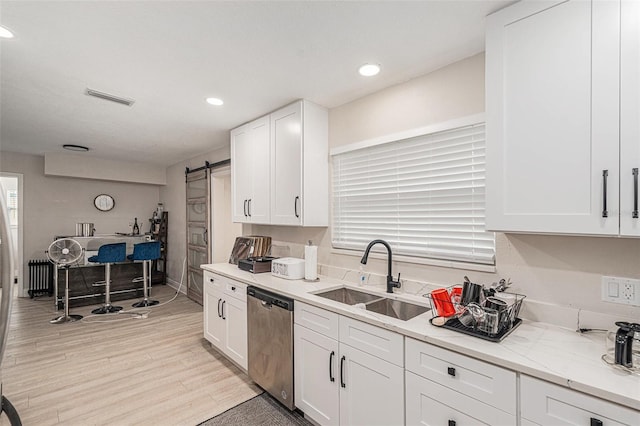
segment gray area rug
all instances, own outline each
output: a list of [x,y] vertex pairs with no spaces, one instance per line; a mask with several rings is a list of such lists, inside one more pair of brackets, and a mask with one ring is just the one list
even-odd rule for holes
[[290,412],[267,393],[265,392],[228,410],[200,424],[199,426],[259,426],[263,425],[274,426],[313,426],[298,411]]

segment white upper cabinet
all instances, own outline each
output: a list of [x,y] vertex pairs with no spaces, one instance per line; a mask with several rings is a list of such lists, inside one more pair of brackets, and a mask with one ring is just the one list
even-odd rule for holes
[[271,147],[272,159],[271,188],[271,224],[278,225],[328,226],[328,114],[326,109],[306,101],[298,101],[271,114]]
[[638,216],[638,170],[640,166],[640,3],[634,0],[623,0],[621,4],[621,97],[620,136],[621,140],[620,149],[621,153],[620,160],[620,234],[630,236],[640,236],[640,220]]
[[269,117],[262,117],[231,131],[230,136],[231,141],[232,173],[232,217],[234,222],[257,223],[269,223],[270,207],[269,199],[270,171],[270,164]]
[[328,226],[328,114],[326,109],[306,101],[301,100],[231,131],[233,221],[250,223],[303,226]]
[[[502,10],[488,17],[486,47],[487,135],[486,218],[487,229],[497,231],[609,235],[618,235],[620,231],[620,94],[620,4],[615,1],[524,1]],[[634,124],[638,125],[638,105],[632,112]],[[638,93],[636,89],[633,101],[637,103]],[[638,50],[636,37],[634,51]],[[637,71],[632,78],[637,80]]]

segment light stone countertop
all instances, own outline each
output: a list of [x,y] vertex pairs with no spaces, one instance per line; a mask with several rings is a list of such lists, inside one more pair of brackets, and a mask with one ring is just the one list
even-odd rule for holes
[[526,320],[500,343],[491,342],[450,330],[433,326],[429,323],[432,313],[428,312],[406,321],[367,311],[317,296],[312,293],[344,286],[429,306],[428,300],[423,297],[403,294],[391,295],[369,286],[358,287],[344,281],[322,276],[318,282],[306,282],[302,280],[290,280],[274,277],[270,273],[254,274],[238,269],[236,265],[224,263],[200,265],[203,269],[252,285],[377,326],[475,358],[598,397],[640,411],[640,375],[619,370],[606,364],[600,357],[607,351],[604,333],[581,333],[554,325]]

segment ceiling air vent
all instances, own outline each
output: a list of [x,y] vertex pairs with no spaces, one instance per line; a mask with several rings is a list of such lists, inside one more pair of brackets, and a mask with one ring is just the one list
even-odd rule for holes
[[114,102],[128,106],[130,106],[136,101],[120,97],[110,94],[91,89],[87,88],[86,93],[87,95],[110,101]]

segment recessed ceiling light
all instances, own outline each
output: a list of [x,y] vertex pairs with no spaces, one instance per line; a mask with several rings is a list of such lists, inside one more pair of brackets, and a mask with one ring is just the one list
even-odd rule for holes
[[2,26],[0,26],[0,38],[13,38],[14,36],[14,35],[11,31],[6,28]]
[[376,64],[367,64],[369,63],[362,65],[359,69],[359,73],[363,76],[373,76],[377,75],[380,71],[380,66]]
[[89,151],[89,148],[84,146],[72,144],[65,144],[64,143],[63,148],[67,150],[81,152],[85,152]]
[[223,100],[216,98],[211,97],[206,99],[207,103],[208,103],[215,106],[220,106],[224,104]]

